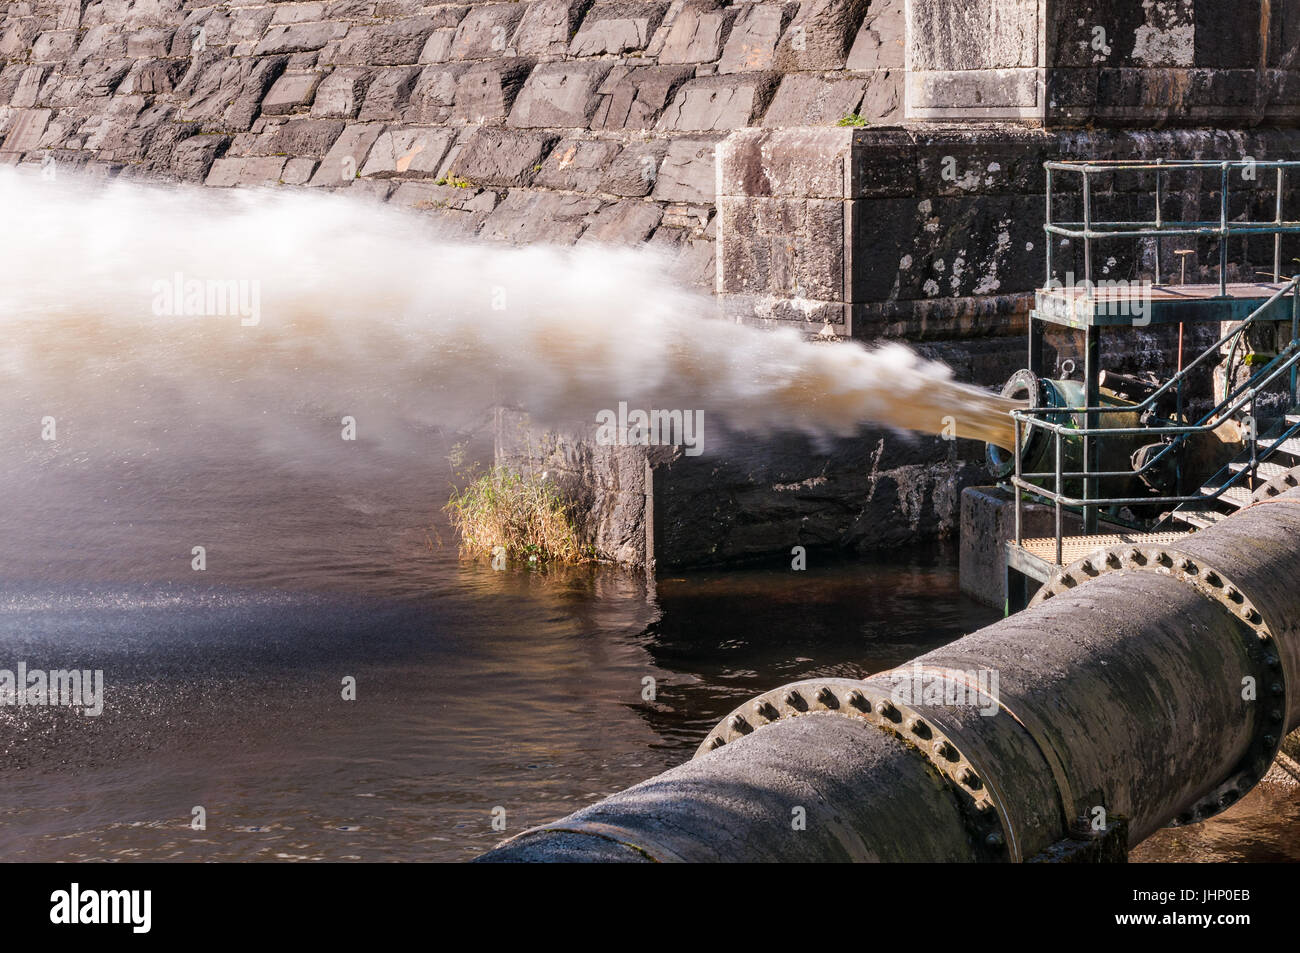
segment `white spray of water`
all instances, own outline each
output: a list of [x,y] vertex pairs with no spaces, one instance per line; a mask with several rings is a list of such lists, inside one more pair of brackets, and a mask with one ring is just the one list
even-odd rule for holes
[[[854,344],[809,342],[793,331],[768,332],[715,319],[713,301],[672,281],[667,262],[645,251],[594,246],[509,248],[438,236],[420,215],[341,196],[282,190],[220,191],[42,176],[0,168],[0,388],[29,415],[106,416],[164,427],[155,408],[166,407],[175,428],[194,427],[204,418],[264,426],[260,438],[280,452],[305,451],[317,437],[270,424],[268,411],[303,410],[334,422],[364,406],[374,412],[357,422],[370,438],[400,440],[412,422],[429,426],[460,420],[499,400],[515,403],[543,420],[587,420],[622,401],[646,409],[700,409],[739,429],[849,435],[866,422],[1008,443],[1010,402],[952,380],[950,371],[897,344],[871,349]],[[165,291],[194,281],[232,286],[224,314],[189,315]]]

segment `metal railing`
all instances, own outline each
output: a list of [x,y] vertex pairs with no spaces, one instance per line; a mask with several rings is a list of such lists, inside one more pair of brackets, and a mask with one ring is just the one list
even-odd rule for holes
[[[1288,170],[1300,168],[1300,161],[1268,161],[1248,159],[1236,161],[1190,160],[1139,162],[1122,160],[1090,161],[1051,161],[1044,163],[1047,177],[1045,231],[1048,235],[1046,253],[1047,286],[1051,288],[1054,278],[1054,252],[1052,236],[1083,240],[1085,281],[1092,287],[1094,240],[1119,238],[1155,238],[1155,284],[1161,284],[1160,237],[1191,236],[1219,239],[1219,283],[1221,296],[1227,296],[1228,238],[1235,235],[1274,237],[1273,282],[1281,281],[1281,242],[1283,234],[1300,234],[1300,222],[1283,221],[1283,202]],[[1096,221],[1093,214],[1093,176],[1124,172],[1155,172],[1154,221]],[[1216,169],[1220,171],[1220,215],[1218,221],[1165,221],[1163,213],[1166,180],[1173,173],[1194,171],[1202,173]],[[1232,172],[1240,169],[1247,181],[1253,181],[1259,170],[1276,170],[1276,214],[1272,222],[1230,221],[1229,216]],[[1083,222],[1053,222],[1054,173],[1080,174],[1081,180]]]
[[[1239,471],[1212,492],[1192,495],[1093,498],[1087,488],[1098,479],[1141,476],[1170,454],[1186,444],[1191,435],[1212,432],[1249,405],[1252,420],[1257,397],[1284,373],[1290,372],[1291,405],[1295,406],[1297,371],[1300,366],[1300,275],[1296,275],[1247,317],[1138,404],[1024,408],[1010,413],[1015,422],[1014,471],[1012,482],[1016,496],[1014,526],[1016,545],[1022,545],[1022,492],[1027,492],[1053,503],[1055,514],[1056,564],[1062,563],[1063,507],[1099,510],[1111,507],[1142,505],[1176,506],[1185,503],[1216,500],[1248,474],[1254,481],[1260,460],[1300,431],[1300,423],[1294,424],[1259,453],[1259,437],[1252,427],[1248,442],[1251,450],[1251,466]],[[1174,387],[1180,387],[1188,374],[1235,338],[1243,335],[1288,294],[1292,296],[1291,339],[1263,368],[1237,387],[1229,387],[1224,399],[1194,424],[1153,427],[1106,428],[1087,426],[1081,428],[1040,418],[1083,414],[1088,422],[1101,414],[1140,413],[1154,406],[1157,399]],[[1139,434],[1175,437],[1139,468],[1125,471],[1090,471],[1087,452],[1083,456],[1083,470],[1066,472],[1063,468],[1064,439],[1084,440]],[[1022,451],[1029,432],[1036,429],[1050,433],[1054,442],[1055,471],[1048,473],[1023,473]],[[1066,480],[1081,481],[1084,488],[1083,499],[1064,495]],[[1054,480],[1052,490],[1029,481],[1034,480]]]

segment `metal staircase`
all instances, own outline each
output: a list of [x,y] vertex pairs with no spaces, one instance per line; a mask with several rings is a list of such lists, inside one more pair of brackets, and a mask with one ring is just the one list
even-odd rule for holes
[[[1249,221],[1230,217],[1230,182],[1255,176],[1253,162],[1137,162],[1047,162],[1047,285],[1038,291],[1029,319],[1029,374],[1044,381],[1044,328],[1054,327],[1082,333],[1084,364],[1080,399],[1038,403],[1011,413],[1017,422],[1013,471],[1007,480],[1015,494],[1014,535],[1006,545],[1008,612],[1023,606],[1035,583],[1047,581],[1063,566],[1114,543],[1162,543],[1209,526],[1255,501],[1257,494],[1300,482],[1300,431],[1297,385],[1300,374],[1300,276],[1283,277],[1282,237],[1300,234],[1300,223],[1282,217],[1286,177],[1300,171],[1300,161],[1276,161],[1258,165],[1277,172],[1275,220]],[[1163,324],[1179,327],[1179,371],[1138,402],[1107,403],[1101,387],[1101,336],[1131,327]],[[1289,325],[1289,336],[1279,326],[1277,354],[1240,384],[1229,383],[1213,409],[1194,418],[1186,413],[1185,387],[1192,372],[1203,373],[1242,346],[1251,327],[1264,324]],[[1146,283],[1140,309],[1129,307],[1138,294],[1131,282],[1093,283],[1093,242],[1117,239],[1148,241],[1155,250],[1155,284]],[[1094,177],[1105,180],[1122,172],[1155,177],[1154,220],[1099,221],[1092,206]],[[1173,237],[1218,240],[1219,264],[1218,284],[1161,284],[1160,241]],[[1219,173],[1219,221],[1171,221],[1163,218],[1165,187],[1170,175]],[[1235,422],[1240,427],[1245,449],[1197,488],[1186,486],[1184,463],[1195,441],[1209,441]],[[1273,241],[1272,280],[1253,284],[1228,281],[1228,242],[1268,237]],[[1145,434],[1153,441],[1130,471],[1102,466],[1099,449],[1104,441]],[[1054,222],[1054,175],[1079,175],[1083,221]],[[1055,280],[1052,255],[1055,245],[1083,242],[1084,279],[1070,287]],[[1182,326],[1192,322],[1217,322],[1226,333],[1186,364],[1182,362]],[[1055,511],[1055,533],[1049,537],[1025,539],[1022,532],[1022,506],[1026,500],[1047,502]],[[1133,476],[1155,489],[1145,497],[1131,489]],[[1069,511],[1083,532],[1067,533],[1062,511]],[[1293,408],[1280,418],[1268,419],[1269,403]],[[1040,450],[1031,454],[1039,466],[1023,465],[1031,439]],[[1141,310],[1141,323],[1128,317]]]
[[1256,500],[1259,488],[1300,466],[1300,414],[1290,413],[1270,429],[1270,433],[1249,444],[1244,451],[1200,487],[1199,494],[1205,499],[1183,502],[1168,514],[1168,521],[1200,529],[1214,524]]

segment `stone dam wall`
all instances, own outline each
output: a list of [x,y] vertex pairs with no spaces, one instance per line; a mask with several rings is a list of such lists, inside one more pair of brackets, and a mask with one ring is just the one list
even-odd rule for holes
[[[20,0],[0,4],[0,162],[223,187],[263,186],[349,192],[413,209],[466,241],[647,244],[675,255],[683,280],[715,293],[722,317],[770,326],[793,325],[820,339],[903,340],[953,367],[961,380],[997,386],[1024,363],[1024,315],[1043,274],[1043,161],[1050,158],[1294,158],[1300,155],[1300,0],[846,0],[613,2],[574,0],[425,4],[408,0],[322,0],[258,3],[163,0]],[[864,551],[955,531],[962,488],[985,479],[981,447],[878,430],[827,444],[785,436],[754,442],[711,430],[705,455],[595,446],[589,425],[548,433],[503,410],[496,435],[499,461],[555,474],[580,502],[586,530],[602,555],[626,564],[697,565],[786,554],[792,546]],[[1171,336],[1147,330],[1113,342],[1105,360],[1118,370],[1167,369]],[[1217,182],[1193,175],[1171,185],[1170,201],[1186,217],[1217,218]],[[1267,175],[1233,187],[1232,217],[1272,217]],[[1152,248],[1119,247],[1101,258],[1117,277],[1150,265]],[[1247,277],[1272,258],[1243,240],[1231,250],[1235,276]],[[1116,180],[1100,196],[1114,210],[1138,207],[1142,190]],[[1217,249],[1198,244],[1188,278],[1217,279]],[[1053,342],[1048,365],[1079,357],[1068,334]],[[1059,248],[1062,272],[1079,249]]]

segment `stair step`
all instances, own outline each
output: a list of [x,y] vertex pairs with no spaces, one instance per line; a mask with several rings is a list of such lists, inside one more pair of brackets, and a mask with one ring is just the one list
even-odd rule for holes
[[[1260,482],[1266,482],[1287,472],[1291,467],[1269,462],[1260,462],[1257,468],[1257,476]],[[1229,463],[1229,468],[1234,472],[1248,471],[1250,467],[1249,460],[1241,461],[1235,460]]]
[[1229,515],[1215,510],[1175,510],[1170,514],[1172,518],[1202,530],[1224,519]]
[[1300,461],[1300,437],[1293,437],[1285,440],[1280,443],[1270,456],[1279,453],[1286,453]]
[[[1235,485],[1223,491],[1216,497],[1219,502],[1239,508],[1247,506],[1251,501],[1252,491],[1246,487]],[[1210,496],[1218,490],[1217,486],[1207,486],[1201,487],[1201,493],[1206,496]]]

